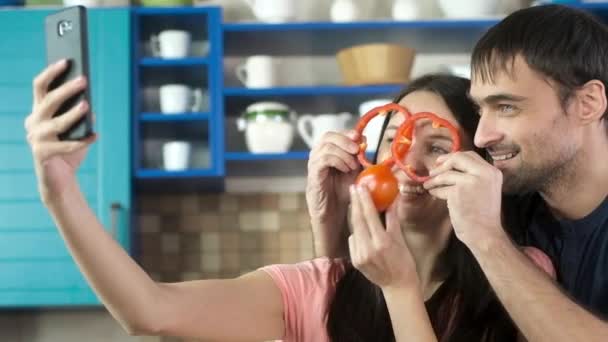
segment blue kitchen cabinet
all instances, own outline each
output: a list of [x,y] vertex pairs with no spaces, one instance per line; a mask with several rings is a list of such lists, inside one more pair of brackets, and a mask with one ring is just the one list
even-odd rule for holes
[[[23,122],[31,110],[32,91],[31,86],[33,77],[43,69],[45,64],[44,17],[55,9],[39,10],[0,10],[0,273],[0,307],[99,306],[99,300],[88,285],[74,262],[49,215],[39,199],[31,155],[25,137]],[[89,11],[89,35],[93,110],[96,114],[95,128],[100,138],[92,147],[78,173],[81,189],[106,228],[126,250],[130,252],[129,216],[131,199],[130,172],[130,34],[130,9],[100,9]]]
[[[133,173],[139,185],[160,180],[184,180],[188,182],[193,178],[209,178],[212,184],[220,184],[224,175],[224,113],[222,97],[223,83],[223,48],[221,8],[215,6],[185,7],[133,8],[132,38],[133,88]],[[182,84],[194,89],[202,90],[205,105],[193,112],[167,114],[162,112],[160,104],[160,88],[167,84]],[[169,29],[186,31],[192,36],[189,52],[186,57],[172,58],[157,57],[150,48],[151,37]],[[166,170],[162,156],[163,144],[172,140],[186,141],[192,148],[189,164],[185,169],[175,170]],[[192,184],[185,185],[190,188]]]

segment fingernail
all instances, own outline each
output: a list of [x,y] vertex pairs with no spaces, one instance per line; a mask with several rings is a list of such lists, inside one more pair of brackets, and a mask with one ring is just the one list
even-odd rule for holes
[[85,100],[83,100],[80,104],[80,109],[86,109],[88,105],[87,101]]
[[358,185],[357,187],[357,191],[360,193],[364,193],[366,190],[364,185]]
[[351,184],[349,188],[349,189],[351,193],[351,194],[355,192],[356,190],[356,186],[353,184]]
[[60,67],[64,65],[66,62],[66,60],[64,59],[60,59],[62,60],[57,61],[55,64],[56,67]]

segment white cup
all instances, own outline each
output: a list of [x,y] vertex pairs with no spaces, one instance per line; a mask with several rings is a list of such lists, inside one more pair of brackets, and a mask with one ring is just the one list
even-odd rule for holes
[[317,145],[320,141],[323,135],[327,132],[341,132],[345,130],[348,122],[353,116],[349,113],[341,113],[339,114],[322,114],[313,116],[309,114],[301,115],[298,119],[297,126],[298,132],[306,144],[311,148]]
[[[386,117],[378,115],[368,122],[368,123],[363,131],[363,136],[365,136],[367,141],[368,146],[367,151],[370,152],[375,152],[377,149],[382,131],[382,127],[384,123]],[[360,116],[366,115],[365,114],[374,108],[385,105],[393,101],[389,99],[375,99],[377,100],[372,100],[361,103],[359,107],[359,112]]]
[[271,56],[258,55],[254,56],[251,56],[242,64],[236,67],[236,76],[247,88],[269,88],[277,85],[279,80],[278,69],[279,64],[277,60]]
[[283,23],[293,19],[296,14],[296,7],[297,2],[294,0],[246,0],[251,7],[255,15],[260,21],[270,23]]
[[166,30],[157,35],[152,35],[150,40],[152,53],[154,57],[169,58],[183,58],[189,55],[191,40],[191,35],[189,32],[180,30]]
[[163,162],[165,170],[170,171],[179,171],[187,169],[189,165],[190,157],[191,146],[189,142],[183,141],[171,141],[163,144]]
[[167,84],[160,87],[160,102],[161,112],[167,114],[173,114],[191,112],[196,112],[201,110],[203,106],[203,91],[199,88],[194,89],[182,84]]

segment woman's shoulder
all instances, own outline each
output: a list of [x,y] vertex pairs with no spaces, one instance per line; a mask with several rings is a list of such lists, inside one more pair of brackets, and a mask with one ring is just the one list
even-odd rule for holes
[[262,267],[261,270],[267,273],[274,281],[281,293],[283,305],[283,319],[285,323],[284,341],[328,341],[325,325],[325,318],[330,299],[334,294],[337,282],[345,272],[346,263],[345,259],[335,259],[323,257],[291,264],[278,264]]
[[347,263],[345,259],[337,258],[321,257],[292,264],[276,264],[263,267],[260,269],[276,277],[282,278],[285,281],[296,281],[305,283],[334,285],[340,277],[344,274]]

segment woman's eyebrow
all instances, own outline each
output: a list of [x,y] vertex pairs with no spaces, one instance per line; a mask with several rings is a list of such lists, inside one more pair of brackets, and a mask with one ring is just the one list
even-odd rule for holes
[[425,138],[432,140],[438,139],[439,140],[445,140],[451,142],[452,142],[452,138],[449,136],[448,136],[441,134],[433,134],[428,136]]

